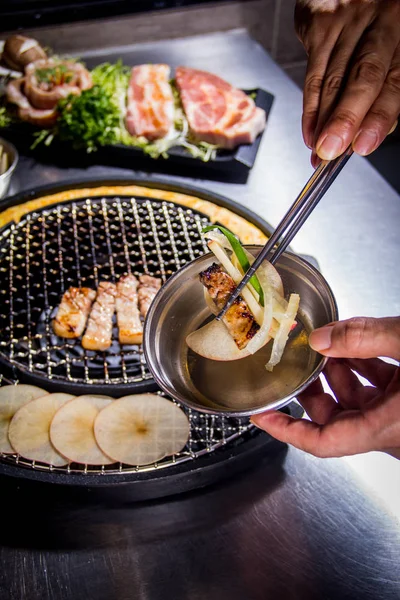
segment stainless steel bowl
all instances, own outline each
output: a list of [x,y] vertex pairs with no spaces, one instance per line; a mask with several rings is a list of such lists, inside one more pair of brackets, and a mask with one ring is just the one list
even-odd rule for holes
[[[188,334],[200,327],[211,316],[204,299],[203,288],[197,275],[215,261],[214,255],[209,254],[202,256],[186,265],[167,281],[155,298],[147,316],[144,332],[144,349],[147,363],[155,380],[164,391],[184,405],[203,412],[236,416],[244,416],[283,407],[317,378],[327,361],[308,346],[308,333],[316,328],[338,319],[337,306],[331,289],[321,274],[305,260],[291,253],[284,253],[276,266],[282,278],[286,295],[292,292],[299,293],[301,298],[297,326],[291,334],[281,361],[271,373],[265,369],[271,349],[271,342],[251,357],[231,362],[219,362],[202,358],[188,349],[185,340]],[[261,246],[247,246],[248,250],[256,256],[260,250]]]
[[6,196],[10,186],[12,176],[17,165],[18,161],[18,153],[15,147],[9,142],[1,138],[0,139],[0,145],[7,154],[9,158],[9,166],[6,172],[0,175],[0,199]]

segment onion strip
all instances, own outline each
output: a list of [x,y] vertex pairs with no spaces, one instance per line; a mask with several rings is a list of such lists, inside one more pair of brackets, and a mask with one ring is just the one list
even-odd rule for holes
[[281,321],[280,326],[274,340],[271,356],[268,363],[266,364],[266,368],[268,371],[272,371],[274,366],[278,364],[283,354],[290,331],[295,321],[299,306],[300,300],[300,296],[297,294],[291,294],[286,311]]

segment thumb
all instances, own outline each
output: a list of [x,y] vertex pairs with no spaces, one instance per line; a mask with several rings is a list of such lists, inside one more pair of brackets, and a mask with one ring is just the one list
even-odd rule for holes
[[400,360],[400,317],[375,318],[358,317],[337,322],[315,330],[309,335],[309,343],[311,347],[325,356],[343,358],[364,358],[387,357]]

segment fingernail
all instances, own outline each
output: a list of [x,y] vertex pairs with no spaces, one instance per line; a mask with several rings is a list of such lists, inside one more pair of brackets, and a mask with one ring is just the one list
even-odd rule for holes
[[256,427],[261,429],[260,425],[255,421],[254,417],[251,417],[250,420],[251,423],[256,426]]
[[335,158],[340,155],[343,145],[343,140],[339,136],[332,134],[328,134],[322,137],[316,148],[319,157],[325,160],[331,160]]
[[374,150],[376,146],[378,141],[378,137],[375,131],[360,130],[356,136],[353,142],[353,150],[358,154],[362,156],[366,156]]
[[309,344],[314,350],[319,351],[326,350],[330,348],[331,345],[332,329],[331,325],[326,327],[323,327],[315,330],[310,333],[309,338]]
[[304,141],[306,146],[310,149],[312,149],[312,134],[309,132],[305,132],[303,136]]
[[388,135],[392,134],[395,130],[396,129],[398,124],[398,120],[396,120],[389,132]]

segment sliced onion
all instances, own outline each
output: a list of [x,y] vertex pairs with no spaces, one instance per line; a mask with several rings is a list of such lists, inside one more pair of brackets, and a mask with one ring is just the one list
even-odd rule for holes
[[266,366],[267,371],[272,371],[274,367],[279,363],[283,354],[290,331],[296,319],[300,301],[300,296],[297,294],[291,294],[286,311],[281,321],[280,326],[274,340],[273,346],[270,359]]

